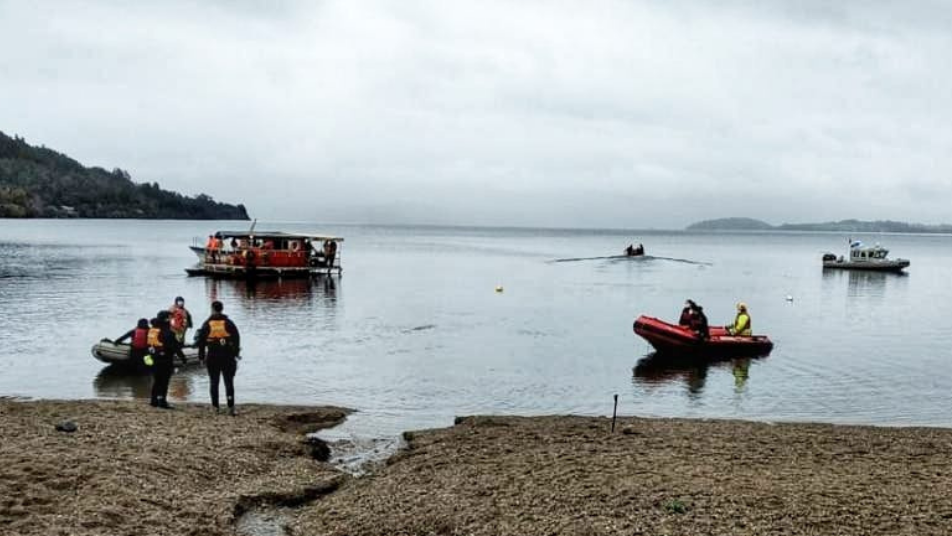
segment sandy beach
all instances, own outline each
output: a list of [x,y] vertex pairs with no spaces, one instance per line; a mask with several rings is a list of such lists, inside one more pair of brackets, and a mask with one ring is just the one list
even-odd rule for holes
[[372,477],[356,480],[301,512],[293,533],[310,535],[459,534],[488,535],[713,534],[722,535],[913,534],[949,534],[952,529],[952,431],[946,429],[853,427],[816,424],[765,424],[731,421],[621,419],[615,434],[609,435],[609,419],[568,417],[504,418],[465,418],[452,428],[409,434],[409,449],[391,460],[390,465]]
[[[339,423],[348,412],[339,408],[244,406],[238,418],[215,415],[206,406],[190,405],[165,413],[137,402],[0,401],[3,440],[0,444],[0,534],[195,534],[235,534],[238,518],[249,508],[283,506],[291,535],[471,534],[475,535],[590,534],[812,534],[948,534],[952,521],[952,430],[631,418],[620,419],[613,435],[609,419],[577,417],[468,417],[447,428],[406,434],[407,447],[367,477],[351,478],[326,463],[310,458],[303,433]],[[74,433],[57,432],[55,425],[71,418],[80,428]]]
[[[25,401],[0,400],[0,535],[208,535],[233,534],[237,515],[258,504],[293,503],[335,488],[343,476],[328,465],[311,459],[303,443],[304,433],[337,424],[346,418],[346,409],[313,407],[308,408],[244,405],[238,418],[214,414],[207,405],[179,406],[173,411],[157,410],[139,401]],[[70,419],[79,427],[73,434],[55,430],[55,425]]]

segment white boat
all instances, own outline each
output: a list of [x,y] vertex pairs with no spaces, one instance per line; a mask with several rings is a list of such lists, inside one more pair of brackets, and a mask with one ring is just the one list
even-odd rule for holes
[[887,258],[889,251],[878,244],[871,246],[864,246],[862,242],[849,240],[848,257],[838,256],[832,253],[823,254],[823,269],[838,269],[892,272],[901,272],[911,264],[909,260],[900,258],[894,259]]
[[[144,363],[132,363],[130,357],[131,349],[131,345],[124,343],[118,344],[109,339],[103,339],[91,347],[91,352],[94,358],[111,365],[130,366],[144,366]],[[194,364],[198,362],[198,348],[191,346],[187,346],[182,349],[186,359],[186,365]],[[179,363],[180,359],[176,357],[174,362]]]

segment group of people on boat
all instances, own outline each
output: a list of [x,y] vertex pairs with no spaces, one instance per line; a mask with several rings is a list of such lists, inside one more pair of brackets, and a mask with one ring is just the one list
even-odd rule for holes
[[[274,239],[269,237],[257,239],[232,237],[228,249],[225,249],[222,238],[216,235],[209,235],[205,245],[205,262],[213,264],[241,264],[249,267],[269,265],[271,257],[276,250]],[[292,253],[304,252],[304,265],[333,267],[337,254],[338,244],[333,240],[325,240],[319,250],[309,238],[287,240],[285,251]]]
[[636,248],[633,244],[629,244],[625,249],[625,255],[630,257],[644,255],[644,246],[640,242]]
[[[687,299],[681,313],[678,324],[691,330],[702,340],[710,339],[710,330],[707,318],[701,306],[692,300]],[[736,306],[736,314],[733,323],[724,327],[731,336],[752,337],[751,317],[746,304],[740,301]]]
[[[137,326],[114,341],[118,345],[130,339],[130,359],[134,365],[147,367],[152,375],[150,406],[165,409],[173,409],[167,399],[169,384],[174,371],[174,360],[177,356],[183,364],[187,363],[183,350],[187,331],[193,327],[192,315],[185,307],[185,300],[180,295],[169,309],[159,311],[152,320],[139,319]],[[211,314],[195,334],[194,340],[200,362],[206,366],[210,381],[210,396],[212,404],[216,411],[220,411],[219,400],[219,384],[224,380],[228,410],[231,415],[236,415],[235,404],[234,379],[240,354],[240,334],[238,328],[223,312],[223,303],[216,300],[211,303]]]

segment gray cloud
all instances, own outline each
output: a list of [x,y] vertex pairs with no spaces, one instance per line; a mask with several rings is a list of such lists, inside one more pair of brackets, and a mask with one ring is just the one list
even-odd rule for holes
[[950,221],[946,201],[952,193],[951,91],[952,8],[942,3],[836,2],[605,2],[284,2],[277,6],[254,2],[171,2],[136,5],[120,2],[0,3],[0,128],[65,152],[88,164],[129,169],[135,178],[191,193],[205,191],[221,199],[245,202],[258,218],[422,221],[489,224],[678,227],[699,218],[744,214],[777,222],[850,217]]

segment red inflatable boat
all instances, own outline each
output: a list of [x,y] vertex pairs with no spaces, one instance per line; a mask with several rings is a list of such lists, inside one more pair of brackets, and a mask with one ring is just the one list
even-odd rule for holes
[[724,327],[710,327],[710,339],[703,340],[688,328],[666,322],[656,318],[642,315],[635,320],[633,327],[635,333],[649,342],[659,354],[681,357],[701,357],[724,358],[750,356],[764,356],[769,354],[773,347],[772,341],[766,336],[757,336],[747,337],[730,335]]

